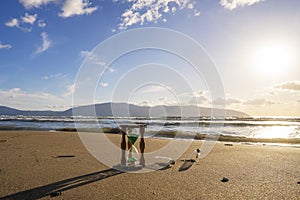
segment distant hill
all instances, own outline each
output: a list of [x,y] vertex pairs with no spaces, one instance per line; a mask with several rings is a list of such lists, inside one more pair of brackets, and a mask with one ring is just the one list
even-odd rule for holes
[[[119,117],[157,117],[170,116],[168,117],[184,116],[188,117],[207,116],[211,116],[212,111],[215,116],[219,116],[223,115],[222,110],[218,109],[214,109],[202,107],[192,106],[155,106],[151,107],[147,106],[139,106],[131,104],[123,103],[104,103],[100,104],[81,106],[73,108],[63,111],[29,111],[19,110],[3,106],[0,106],[0,115],[13,115],[36,116],[73,116],[73,112],[76,115],[89,116],[93,116],[95,112],[97,116],[104,116],[108,117],[112,116]],[[247,114],[239,111],[231,110],[226,110],[226,116],[248,116]]]
[[13,108],[2,106],[0,106],[0,115],[15,115],[32,116],[61,116],[59,111],[30,111],[18,110]]

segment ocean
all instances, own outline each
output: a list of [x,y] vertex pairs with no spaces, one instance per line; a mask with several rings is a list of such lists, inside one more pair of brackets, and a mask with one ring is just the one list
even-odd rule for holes
[[120,118],[104,117],[98,118],[83,116],[70,117],[36,116],[10,116],[2,115],[0,118],[0,130],[45,130],[49,131],[82,129],[86,131],[93,130],[93,131],[102,129],[119,128],[120,125],[125,124],[130,124],[134,123],[139,124],[147,124],[145,135],[147,137],[159,137],[158,132],[165,132],[164,136],[168,133],[179,133],[182,135],[192,136],[197,134],[216,135],[220,135],[236,137],[257,138],[287,138],[291,139],[296,138],[300,138],[300,118],[292,117],[242,117],[212,118],[207,117],[181,118],[172,117],[164,118]]

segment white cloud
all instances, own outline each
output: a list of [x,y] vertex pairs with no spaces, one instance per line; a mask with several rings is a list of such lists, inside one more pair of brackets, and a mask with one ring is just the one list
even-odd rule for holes
[[121,16],[121,22],[119,25],[119,29],[123,30],[128,29],[126,28],[135,24],[140,24],[142,25],[147,22],[156,22],[163,17],[164,14],[172,12],[173,13],[179,10],[186,8],[193,9],[194,5],[189,1],[191,0],[160,0],[156,1],[152,0],[145,1],[147,0],[126,0],[131,3],[132,3],[131,7],[129,9],[125,10]]
[[26,15],[21,17],[21,18],[24,23],[28,23],[32,25],[33,23],[34,25],[34,21],[35,22],[37,18],[37,14],[31,15],[27,13],[24,14]]
[[100,85],[102,87],[106,87],[110,85],[107,83],[101,82]]
[[115,72],[115,69],[111,67],[110,68],[109,66],[108,71],[111,73]]
[[221,0],[219,1],[220,5],[221,5],[227,9],[232,10],[238,7],[250,6],[251,5],[255,3],[256,3],[264,1],[265,0]]
[[79,54],[81,58],[86,58],[90,53],[90,51],[82,50],[82,52],[81,50]]
[[275,102],[265,99],[261,98],[257,99],[252,99],[244,101],[243,104],[248,105],[266,105],[275,104]]
[[171,13],[175,13],[177,9],[175,8],[177,7],[172,7],[171,11],[173,12]]
[[168,99],[165,97],[159,97],[159,101],[166,101]]
[[140,106],[153,106],[153,101],[148,100],[144,100],[144,101],[138,103],[136,102],[131,102],[132,104],[136,104]]
[[196,16],[196,17],[200,16],[200,11],[196,10],[194,12],[194,16]]
[[42,77],[41,76],[41,80],[57,79],[63,79],[67,77],[67,75],[62,73],[55,73],[57,74],[46,75]]
[[34,54],[35,55],[40,54],[46,51],[51,45],[51,41],[49,39],[47,34],[45,33],[47,32],[42,32],[40,36],[42,37],[42,45],[39,47],[38,48]]
[[88,62],[91,62],[89,63],[102,66],[106,66],[106,63],[104,59],[99,57],[98,55],[94,54],[95,53],[88,51],[84,50],[79,53],[79,54],[81,58],[87,58]]
[[87,0],[66,0],[62,8],[62,13],[61,13],[58,15],[64,18],[67,18],[76,15],[82,15],[86,14],[87,15],[92,13],[98,9],[98,7],[97,6],[93,7],[89,7],[91,6],[91,3]]
[[299,93],[300,89],[300,81],[286,81],[288,82],[284,82],[279,84],[275,86],[275,88],[283,90],[294,91],[298,91]]
[[146,86],[145,89],[142,90],[142,93],[154,93],[159,92],[166,91],[170,90],[169,87],[165,86],[153,85],[148,85],[150,86]]
[[44,105],[49,105],[49,103],[53,105],[58,105],[62,106],[71,105],[71,101],[70,99],[62,98],[58,96],[49,93],[43,92],[30,92],[24,91],[20,88],[11,88],[13,89],[1,90],[0,91],[0,105],[4,105],[20,109],[29,109],[33,110],[38,109],[44,109],[48,108]]
[[40,79],[44,80],[48,80],[49,78],[49,76],[44,76]]
[[38,20],[38,25],[41,29],[42,28],[46,27],[46,22],[45,24],[44,20]]
[[19,27],[19,20],[15,18],[12,19],[12,20],[5,23],[6,26],[11,27]]
[[195,8],[194,7],[193,3],[189,3],[187,7],[187,8],[191,9]]
[[236,98],[232,98],[228,97],[227,98],[223,99],[225,98],[218,98],[213,101],[214,104],[221,105],[227,105],[238,104],[242,103],[242,101]]
[[208,98],[205,96],[195,96],[191,98],[188,102],[188,104],[194,105],[198,105],[202,104],[202,105],[208,102]]
[[75,83],[73,84],[67,85],[66,90],[66,92],[64,94],[65,97],[73,95],[76,87]]
[[[31,27],[27,28],[29,27],[24,27],[20,26],[20,22],[22,24],[31,22],[33,21],[32,17],[26,16],[27,15],[23,16],[25,17],[21,17],[21,20],[16,19],[18,18],[13,18],[13,19],[5,23],[6,26],[10,27],[14,27],[18,28],[22,31],[27,32],[31,32],[32,28]],[[24,18],[25,21],[23,21],[23,18]],[[34,19],[34,14],[33,17]],[[34,20],[35,22],[35,19]]]
[[13,47],[9,44],[2,44],[0,40],[0,49],[9,49]]
[[41,5],[45,5],[51,2],[56,2],[59,0],[19,0],[20,3],[27,9],[35,8],[39,8]]

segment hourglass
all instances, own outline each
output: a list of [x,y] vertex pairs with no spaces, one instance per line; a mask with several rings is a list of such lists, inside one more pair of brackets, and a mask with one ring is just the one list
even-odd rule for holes
[[128,143],[128,151],[127,164],[131,166],[131,165],[135,165],[138,160],[138,155],[139,153],[137,149],[134,145],[139,136],[139,134],[135,132],[133,128],[129,128],[128,131],[127,135]]
[[[144,167],[145,165],[144,150],[145,150],[144,131],[145,133],[146,124],[124,124],[122,125],[121,126],[122,133],[121,150],[122,148],[121,155],[121,160],[120,162],[121,166],[126,167],[124,166],[133,167],[131,166],[138,167]],[[135,147],[136,140],[140,137],[139,147],[140,151],[140,153],[138,150],[136,146]],[[125,156],[126,154],[126,145],[127,147],[128,145],[127,157]],[[126,136],[127,137],[127,146],[126,144]]]

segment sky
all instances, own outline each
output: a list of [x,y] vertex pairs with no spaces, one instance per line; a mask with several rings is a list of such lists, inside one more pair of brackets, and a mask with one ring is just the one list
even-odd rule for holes
[[[300,1],[294,0],[156,0],[2,0],[0,8],[0,105],[27,110],[65,110],[71,107],[93,103],[116,102],[127,102],[139,105],[175,105],[179,103],[186,105],[197,105],[207,107],[225,103],[226,108],[242,111],[254,116],[300,116],[300,22]],[[210,82],[204,71],[199,74],[195,73],[193,66],[179,55],[158,48],[154,49],[146,48],[132,51],[121,55],[112,62],[108,63],[104,60],[121,49],[131,47],[143,40],[157,42],[168,43],[168,48],[182,48],[182,53],[189,57],[197,54],[203,62],[199,64],[200,71],[207,67],[217,70],[214,74],[215,82],[223,84],[219,88],[224,89],[224,94],[214,98],[214,83]],[[183,38],[188,38],[204,50],[196,52],[184,47]],[[98,67],[96,73],[85,71],[91,63]],[[151,28],[158,28],[167,34],[152,35]],[[78,90],[83,84],[80,79],[85,72],[85,89]],[[74,99],[76,91],[80,91],[80,100]],[[179,39],[170,39],[173,32]],[[86,84],[93,77],[95,81],[90,85]],[[148,31],[140,35],[141,29]],[[211,62],[204,65],[208,58]],[[102,49],[107,44],[108,49]]]

